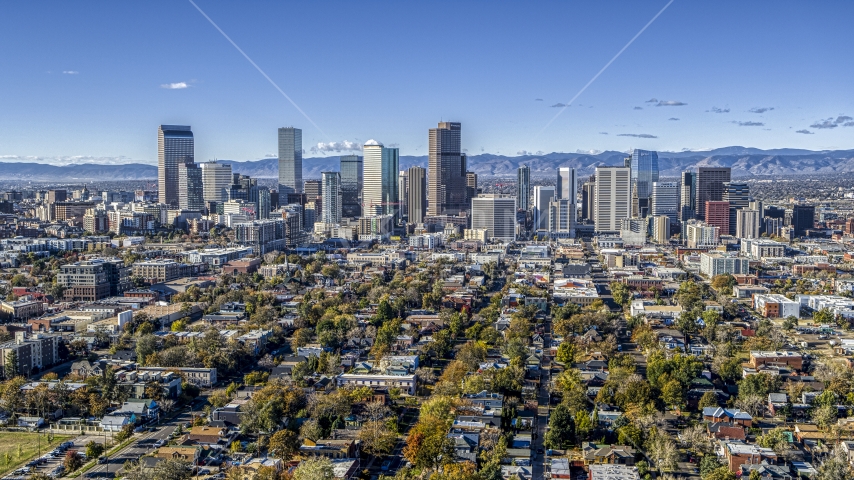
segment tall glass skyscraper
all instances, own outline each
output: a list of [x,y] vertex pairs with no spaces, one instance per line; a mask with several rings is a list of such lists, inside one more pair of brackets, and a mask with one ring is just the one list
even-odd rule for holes
[[468,210],[467,200],[465,155],[461,151],[461,124],[457,122],[440,122],[437,128],[429,129],[428,190],[428,215],[456,215],[461,211]]
[[278,128],[278,172],[279,178],[278,182],[280,195],[290,193],[303,193],[302,165],[302,134],[301,129],[290,127]]
[[364,162],[363,169],[364,174],[363,195],[364,217],[388,214],[397,216],[398,210],[398,197],[399,153],[398,148],[386,148],[379,142],[375,140],[370,140],[363,145]]
[[569,200],[572,205],[576,204],[577,182],[575,169],[568,167],[560,167],[558,172],[556,198]]
[[363,160],[361,156],[353,155],[345,155],[340,157],[341,190],[342,194],[342,215],[345,217],[358,217],[362,215],[361,200],[361,195],[363,183]]
[[632,215],[638,217],[645,217],[649,209],[649,202],[652,191],[652,183],[659,181],[659,174],[658,157],[657,152],[635,149],[631,156],[631,172],[632,196]]
[[531,206],[531,195],[532,193],[530,179],[530,167],[523,165],[517,169],[517,199],[516,204],[518,209],[525,211],[529,210]]
[[158,198],[160,203],[177,206],[179,201],[178,172],[178,164],[194,163],[194,138],[190,126],[170,125],[160,125],[158,129]]

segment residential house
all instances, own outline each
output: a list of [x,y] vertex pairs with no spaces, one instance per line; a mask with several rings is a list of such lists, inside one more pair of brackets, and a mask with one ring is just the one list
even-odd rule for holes
[[756,445],[737,442],[728,442],[724,444],[724,452],[727,464],[731,472],[738,474],[742,469],[742,465],[749,464],[759,464],[764,463],[776,464],[777,460],[777,454],[770,448],[760,447]]
[[741,425],[748,428],[752,426],[753,420],[751,415],[747,412],[736,409],[727,409],[719,407],[704,407],[703,412],[703,420],[712,423],[733,423]]

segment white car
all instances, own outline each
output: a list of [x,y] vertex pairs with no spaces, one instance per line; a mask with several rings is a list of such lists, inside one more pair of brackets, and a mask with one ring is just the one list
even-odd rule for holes
[[159,448],[165,445],[166,443],[166,441],[162,439],[161,440],[157,440],[154,445],[155,448]]

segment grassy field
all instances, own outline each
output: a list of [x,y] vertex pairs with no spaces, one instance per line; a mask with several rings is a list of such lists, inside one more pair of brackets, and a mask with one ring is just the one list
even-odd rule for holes
[[41,434],[22,432],[0,432],[0,475],[4,475],[20,466],[36,456],[39,450],[39,436],[41,443],[41,453],[44,454],[50,451],[59,444],[72,438],[72,436],[53,435],[52,442],[49,443],[47,435]]

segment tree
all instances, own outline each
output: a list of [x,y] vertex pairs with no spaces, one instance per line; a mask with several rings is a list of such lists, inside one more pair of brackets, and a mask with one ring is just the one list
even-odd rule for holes
[[570,410],[566,405],[562,403],[555,408],[552,412],[549,419],[549,428],[546,433],[544,439],[544,443],[547,448],[554,449],[561,449],[569,445],[573,437],[574,429],[574,422],[572,414]]
[[453,444],[447,436],[450,420],[422,412],[419,421],[409,432],[403,452],[403,456],[415,466],[424,469],[436,469],[444,463],[452,462],[455,457]]
[[717,396],[713,391],[708,391],[703,394],[698,403],[698,410],[702,411],[705,407],[715,407],[719,406]]
[[612,282],[609,286],[613,297],[615,302],[623,306],[628,304],[632,297],[631,291],[627,285],[621,282]]
[[78,454],[77,450],[68,450],[65,455],[64,462],[65,472],[68,473],[73,472],[80,468],[83,464],[82,460]]
[[827,308],[822,308],[814,313],[813,318],[814,323],[821,324],[827,324],[833,322],[835,318],[832,312]]
[[104,450],[104,445],[91,440],[90,442],[86,444],[86,454],[88,458],[93,459],[101,456]]
[[717,275],[712,278],[711,284],[713,288],[723,294],[727,295],[731,295],[733,288],[737,283],[733,275],[726,273],[728,274]]
[[318,421],[314,419],[310,419],[305,421],[300,428],[300,435],[308,439],[313,441],[317,441],[323,438],[323,429],[320,425]]
[[703,480],[736,480],[735,473],[731,472],[729,468],[725,466],[721,466],[707,473],[707,475],[702,477]]
[[846,480],[852,478],[852,470],[849,464],[847,454],[841,447],[837,446],[829,456],[824,461],[819,468],[818,480]]
[[288,462],[299,450],[300,443],[297,434],[290,430],[284,429],[276,432],[269,438],[268,451],[278,458]]
[[6,355],[5,362],[5,377],[8,379],[14,378],[20,374],[19,370],[17,350],[11,348]]
[[683,389],[681,383],[674,378],[663,385],[661,391],[661,399],[667,406],[676,407],[682,405],[683,401]]
[[369,420],[364,424],[359,432],[358,437],[362,444],[364,451],[375,456],[387,455],[391,453],[397,440],[397,435],[389,429],[387,423],[381,420]]
[[293,480],[332,480],[334,477],[334,472],[331,460],[324,457],[314,457],[302,460],[294,471],[293,476]]
[[827,430],[836,422],[838,413],[836,405],[827,404],[813,409],[812,416],[813,421],[823,430]]
[[570,341],[564,341],[559,345],[556,356],[557,361],[566,365],[570,365],[575,362],[575,360],[577,353],[575,345]]
[[595,428],[589,414],[584,410],[579,410],[575,416],[575,435],[578,443],[585,441],[590,433]]
[[757,439],[757,444],[762,447],[767,448],[772,448],[778,455],[782,455],[788,448],[788,441],[785,428],[778,427],[769,431],[764,435],[759,436]]
[[722,466],[716,455],[707,455],[703,456],[699,463],[700,476],[705,480],[708,475]]

